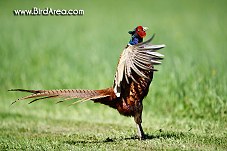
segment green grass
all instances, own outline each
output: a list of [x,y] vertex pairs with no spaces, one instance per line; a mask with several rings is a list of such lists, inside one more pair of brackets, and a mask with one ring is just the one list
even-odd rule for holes
[[[101,1],[69,1],[65,2],[57,1],[0,1],[0,123],[0,150],[125,150],[156,150],[160,149],[169,150],[227,150],[227,89],[226,46],[227,36],[226,1],[185,1],[175,0],[173,1],[147,1],[143,2],[135,1],[126,2],[118,1],[109,2]],[[149,26],[148,36],[157,33],[153,43],[163,43],[168,46],[161,51],[165,56],[162,65],[158,67],[159,71],[155,75],[148,96],[144,101],[143,122],[144,129],[148,136],[148,140],[140,141],[135,138],[136,130],[133,119],[121,116],[114,110],[105,106],[88,102],[69,107],[70,102],[55,105],[54,101],[42,101],[29,105],[25,102],[20,102],[10,107],[11,102],[25,94],[6,92],[10,88],[44,89],[75,88],[99,89],[111,86],[113,81],[117,62],[120,54],[130,38],[127,32],[138,25]],[[42,8],[48,7],[70,9],[85,9],[85,16],[13,16],[12,9],[30,9],[35,6]]]

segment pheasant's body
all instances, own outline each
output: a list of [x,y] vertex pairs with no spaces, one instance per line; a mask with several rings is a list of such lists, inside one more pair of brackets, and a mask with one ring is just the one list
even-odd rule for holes
[[117,107],[117,111],[118,110],[120,114],[127,116],[135,116],[138,112],[142,112],[142,101],[147,94],[148,94],[149,86],[151,82],[152,76],[153,76],[153,72],[147,72],[147,75],[151,78],[150,80],[138,77],[137,78],[138,83],[136,83],[133,81],[130,82],[129,86],[125,87],[124,91],[122,94],[122,96],[120,102]]
[[120,57],[115,76],[114,83],[113,87],[108,88],[100,90],[87,90],[75,89],[53,90],[36,90],[14,89],[10,91],[20,91],[33,93],[31,95],[21,98],[14,102],[13,103],[18,101],[32,98],[34,99],[30,103],[43,99],[52,98],[64,98],[58,103],[68,100],[78,98],[82,100],[74,102],[76,103],[85,101],[90,100],[94,101],[95,103],[99,103],[107,105],[113,108],[118,110],[119,113],[125,116],[133,116],[138,128],[138,132],[140,139],[144,138],[144,133],[141,125],[142,121],[142,113],[143,107],[142,102],[144,98],[148,93],[150,84],[153,78],[153,72],[156,71],[153,67],[153,65],[160,64],[159,60],[164,56],[156,52],[159,49],[163,48],[165,45],[149,45],[154,36],[147,41],[143,43],[139,43],[135,45],[127,45]]
[[122,91],[121,97],[116,97],[116,96],[112,87],[102,90],[96,90],[98,91],[109,92],[105,94],[109,94],[110,96],[108,97],[96,99],[92,100],[96,103],[101,103],[109,106],[113,108],[118,110],[119,113],[125,116],[135,116],[137,112],[141,110],[142,112],[142,101],[147,94],[148,94],[149,86],[151,82],[153,76],[153,72],[147,72],[146,75],[150,76],[150,80],[142,78],[138,76],[138,83],[136,83],[133,81],[127,86],[125,87],[123,93]]

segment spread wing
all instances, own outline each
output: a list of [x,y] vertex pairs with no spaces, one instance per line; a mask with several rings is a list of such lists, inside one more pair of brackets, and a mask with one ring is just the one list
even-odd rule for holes
[[154,34],[151,38],[144,42],[136,44],[137,45],[128,45],[123,51],[120,58],[115,76],[114,87],[114,91],[117,97],[120,97],[121,89],[121,85],[124,77],[128,85],[131,78],[134,82],[137,82],[133,76],[132,71],[142,78],[145,78],[150,79],[142,72],[145,70],[154,71],[158,71],[152,67],[154,66],[152,65],[157,65],[161,63],[160,61],[165,56],[161,54],[156,51],[158,50],[165,47],[165,45],[164,44],[160,45],[156,45],[148,44],[151,42],[155,35]]

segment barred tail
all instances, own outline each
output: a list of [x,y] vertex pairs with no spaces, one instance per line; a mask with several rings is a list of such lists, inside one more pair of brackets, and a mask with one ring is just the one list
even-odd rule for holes
[[78,101],[77,101],[72,104],[85,101],[90,100],[102,99],[107,97],[111,97],[111,94],[108,90],[112,88],[106,88],[108,89],[98,90],[93,90],[75,89],[68,89],[50,90],[35,90],[17,89],[12,89],[7,91],[13,91],[28,92],[33,93],[33,94],[20,98],[13,102],[11,103],[13,104],[19,101],[29,99],[33,99],[33,100],[29,102],[29,104],[39,100],[51,98],[62,98],[63,100],[56,102],[58,103],[68,100],[79,98],[82,100]]

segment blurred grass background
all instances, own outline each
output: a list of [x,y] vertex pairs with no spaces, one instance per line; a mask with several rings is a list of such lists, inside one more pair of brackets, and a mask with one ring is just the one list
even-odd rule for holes
[[[21,144],[29,143],[30,134],[25,138],[29,139],[14,146],[13,143],[8,143],[4,141],[18,142],[13,139],[12,135],[17,135],[18,128],[31,132],[27,128],[38,130],[32,126],[52,125],[51,129],[58,124],[64,127],[69,128],[63,122],[80,127],[85,124],[92,130],[95,124],[104,125],[98,133],[102,134],[102,130],[109,131],[109,127],[105,124],[114,124],[113,128],[118,132],[109,132],[114,136],[124,137],[124,126],[127,130],[126,136],[135,133],[133,119],[120,116],[117,112],[105,106],[90,102],[67,108],[68,103],[55,105],[53,101],[43,101],[30,105],[23,101],[10,107],[10,103],[24,94],[18,93],[10,93],[6,90],[13,88],[38,89],[79,88],[94,89],[102,89],[112,85],[118,59],[120,54],[130,38],[128,31],[133,29],[138,25],[149,26],[148,36],[157,33],[153,43],[158,44],[164,43],[168,46],[161,51],[165,56],[163,63],[155,74],[148,96],[144,101],[143,124],[146,131],[152,134],[155,130],[162,129],[176,133],[192,129],[191,133],[204,135],[208,132],[221,140],[226,138],[227,122],[227,88],[226,47],[227,36],[226,1],[222,0],[216,1],[209,0],[193,1],[180,0],[168,1],[97,1],[55,1],[51,0],[45,1],[12,1],[0,0],[0,7],[0,100],[0,131],[4,132],[1,137],[1,145],[7,148],[5,144],[19,149]],[[53,9],[84,9],[84,16],[13,16],[13,9],[29,9],[33,7],[44,8],[49,7]],[[227,146],[226,144],[209,142],[216,148],[222,149]],[[166,141],[166,147],[171,144],[177,148],[183,146],[178,146],[176,141],[170,142]],[[156,144],[157,148],[162,148],[161,144]],[[88,133],[85,129],[81,134]],[[90,133],[94,136],[99,137],[94,133]],[[82,123],[79,126],[75,123]],[[106,132],[107,137],[110,133]],[[179,143],[185,145],[185,142]]]

